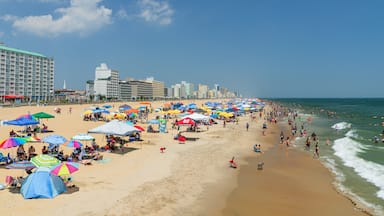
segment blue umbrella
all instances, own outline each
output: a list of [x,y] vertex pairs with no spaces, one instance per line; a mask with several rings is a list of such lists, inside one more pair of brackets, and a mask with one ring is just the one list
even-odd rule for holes
[[94,113],[105,113],[109,114],[111,112],[105,109],[95,109],[91,111]]
[[132,109],[132,107],[128,105],[125,104],[121,106],[118,108],[122,111]]
[[54,134],[47,136],[42,139],[42,141],[53,145],[59,145],[64,143],[67,142],[67,139],[64,137],[60,135],[57,135]]
[[108,104],[101,106],[106,109],[112,108],[112,106],[110,105],[106,105]]
[[62,179],[55,175],[50,173],[51,169],[44,167],[40,167],[33,173],[28,176],[23,182],[20,191],[22,195],[25,199],[38,198],[52,198],[66,191],[66,187]]
[[150,124],[159,124],[160,123],[159,120],[155,119],[152,119],[147,122]]
[[2,124],[13,125],[22,126],[38,124],[40,123],[30,115],[28,114],[27,114],[13,120],[7,121],[6,121]]

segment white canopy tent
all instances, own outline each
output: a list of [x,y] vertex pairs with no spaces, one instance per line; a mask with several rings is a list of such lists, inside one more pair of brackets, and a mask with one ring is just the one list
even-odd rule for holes
[[190,118],[196,121],[202,121],[207,122],[211,119],[209,118],[211,117],[197,113],[192,113],[194,114],[187,115],[182,118],[182,119],[186,118]]
[[122,136],[128,136],[141,131],[130,125],[126,124],[126,122],[125,121],[113,120],[112,121],[92,129],[87,132],[90,133],[96,133],[113,135]]

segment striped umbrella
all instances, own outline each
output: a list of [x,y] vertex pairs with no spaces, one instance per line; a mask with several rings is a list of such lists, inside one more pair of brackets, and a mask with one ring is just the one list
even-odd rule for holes
[[32,158],[31,161],[36,167],[47,167],[49,168],[57,165],[61,162],[56,158],[45,154],[40,154],[42,155],[38,155]]
[[37,137],[28,136],[26,137],[21,138],[23,139],[27,142],[40,142],[41,140],[41,139]]
[[21,138],[16,137],[12,137],[10,138],[9,138],[5,140],[0,143],[0,148],[4,149],[9,148],[15,147],[23,144],[27,141]]
[[66,175],[70,175],[71,174],[79,169],[79,165],[78,163],[70,162],[64,162],[59,164],[53,168],[52,167],[51,173],[58,176]]

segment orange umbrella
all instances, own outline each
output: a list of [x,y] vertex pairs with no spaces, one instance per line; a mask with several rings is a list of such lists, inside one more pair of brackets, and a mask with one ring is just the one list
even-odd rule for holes
[[151,105],[151,103],[146,101],[142,102],[140,102],[140,104],[147,105]]
[[129,109],[127,110],[123,111],[126,113],[137,113],[140,111],[137,109]]

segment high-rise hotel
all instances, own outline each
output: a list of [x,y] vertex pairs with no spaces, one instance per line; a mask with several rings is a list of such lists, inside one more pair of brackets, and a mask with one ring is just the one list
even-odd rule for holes
[[26,51],[8,47],[3,44],[0,44],[0,97],[2,100],[6,98],[24,98],[25,100],[38,101],[45,101],[52,100],[54,96],[54,59],[35,52]]

